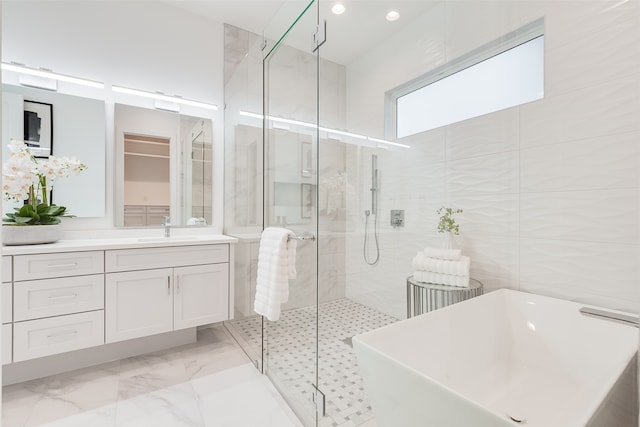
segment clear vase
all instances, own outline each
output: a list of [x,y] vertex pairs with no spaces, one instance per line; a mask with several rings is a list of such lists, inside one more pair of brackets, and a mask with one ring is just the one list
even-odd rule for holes
[[448,232],[444,233],[444,236],[442,244],[442,249],[455,249],[456,243],[455,245],[454,233],[452,232]]

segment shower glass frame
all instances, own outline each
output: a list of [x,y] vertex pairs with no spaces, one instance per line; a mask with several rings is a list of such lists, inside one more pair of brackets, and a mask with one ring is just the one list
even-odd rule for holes
[[[290,86],[285,74],[278,71],[287,69],[296,58],[288,49],[287,40],[300,31],[311,35],[318,22],[319,0],[311,0],[295,18],[291,18],[293,9],[300,8],[300,2],[286,2],[264,34],[266,44],[263,60],[263,227],[285,227],[297,234],[313,234],[317,239],[297,242],[297,278],[290,281],[290,296],[279,321],[272,322],[262,317],[262,369],[302,422],[306,425],[318,425],[318,413],[313,403],[318,376],[318,205],[319,93],[319,53],[315,52],[311,61],[294,63],[293,66],[302,69],[300,80],[296,82],[297,93],[286,93]],[[294,324],[303,339],[296,342],[289,342],[290,319],[286,317],[292,313],[304,321]],[[289,368],[289,356],[304,360],[302,368],[296,373]],[[306,152],[310,143],[312,171],[302,166],[306,164],[300,155]],[[269,33],[277,34],[278,22],[293,22],[274,38]],[[275,117],[296,122],[288,127]],[[287,346],[296,348],[284,351]],[[294,104],[296,108],[288,108]]]

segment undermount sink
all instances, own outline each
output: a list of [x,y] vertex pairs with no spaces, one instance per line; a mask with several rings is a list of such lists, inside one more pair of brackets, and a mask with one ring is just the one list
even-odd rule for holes
[[169,237],[146,237],[136,239],[140,242],[149,242],[147,243],[156,242],[181,242],[198,240],[201,238],[198,236],[171,236]]
[[353,337],[353,343],[378,426],[479,427],[510,427],[520,425],[529,427],[638,426],[637,370],[638,328],[584,315],[578,313],[583,304],[516,291],[503,289]]

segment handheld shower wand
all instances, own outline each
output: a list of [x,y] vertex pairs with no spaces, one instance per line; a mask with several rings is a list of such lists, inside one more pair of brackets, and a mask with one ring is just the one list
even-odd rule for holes
[[[363,256],[366,263],[370,265],[375,265],[379,260],[380,253],[379,249],[378,232],[377,228],[378,220],[377,212],[378,204],[378,178],[377,155],[372,155],[371,170],[372,183],[370,188],[371,194],[371,211],[365,209],[365,231],[363,251]],[[374,227],[375,257],[371,262],[367,256],[368,226],[369,218],[370,215],[374,215]]]
[[378,187],[377,189],[378,180],[377,157],[377,155],[372,155],[372,182],[370,190],[372,194],[371,195],[371,213],[375,216],[377,213],[377,195]]

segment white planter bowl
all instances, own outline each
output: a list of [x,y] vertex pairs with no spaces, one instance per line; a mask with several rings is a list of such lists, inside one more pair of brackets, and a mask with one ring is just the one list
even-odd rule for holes
[[2,229],[2,245],[27,245],[53,243],[59,240],[62,236],[62,227],[60,224],[50,225],[42,225],[22,226],[3,224]]

